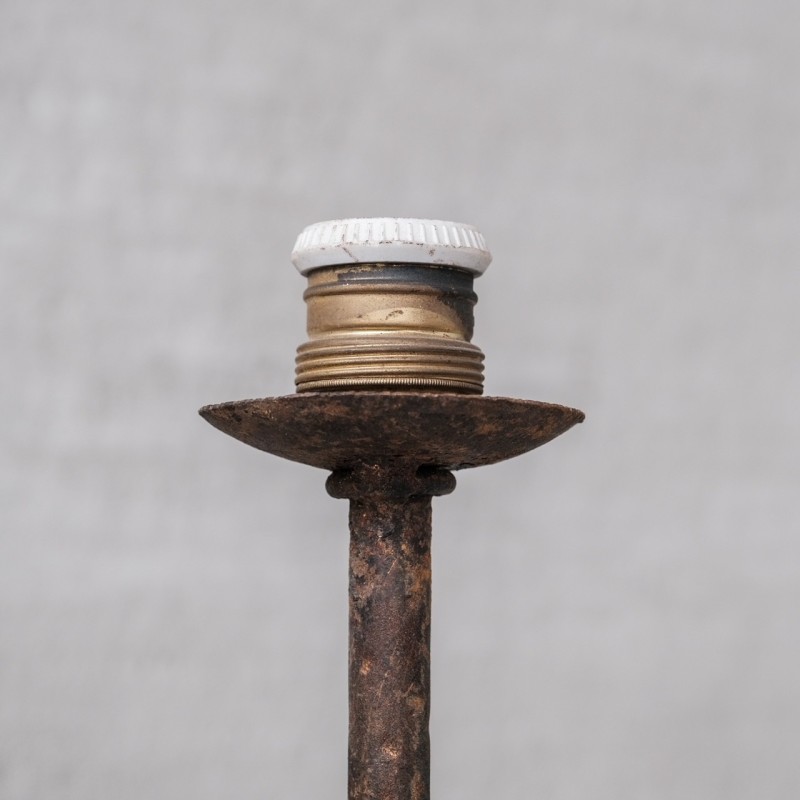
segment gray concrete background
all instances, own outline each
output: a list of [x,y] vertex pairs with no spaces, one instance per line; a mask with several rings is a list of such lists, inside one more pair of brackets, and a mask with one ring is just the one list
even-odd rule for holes
[[535,455],[459,477],[457,494],[435,501],[433,785],[436,798],[591,800],[793,800],[800,795],[800,530],[798,523],[800,226],[800,6],[792,0],[570,0],[566,2],[344,2],[5,0],[0,4],[0,326],[3,355],[0,550],[0,796],[5,800],[177,800],[345,797],[346,504],[324,495],[324,474],[251,451],[213,431],[194,412],[203,403],[291,392],[294,347],[304,338],[303,282],[287,260],[295,235],[308,222],[339,216],[410,215],[470,221],[484,230],[496,260],[479,284],[476,341],[488,356],[487,392],[561,402],[585,409],[588,422]]

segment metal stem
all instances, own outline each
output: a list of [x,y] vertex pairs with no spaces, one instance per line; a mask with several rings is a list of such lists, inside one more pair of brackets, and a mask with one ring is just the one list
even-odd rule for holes
[[349,588],[350,637],[349,652],[349,712],[350,716],[348,790],[349,800],[428,800],[430,796],[430,745],[428,728],[430,704],[431,538],[431,496],[452,492],[456,482],[451,474],[442,470],[416,470],[405,464],[386,466],[362,466],[355,470],[335,472],[328,481],[328,490],[333,496],[350,498],[350,565]]

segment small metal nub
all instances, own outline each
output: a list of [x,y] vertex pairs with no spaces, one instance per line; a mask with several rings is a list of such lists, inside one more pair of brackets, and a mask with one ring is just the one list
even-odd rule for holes
[[298,391],[377,390],[429,391],[483,394],[483,352],[471,342],[474,321],[473,312],[477,297],[473,290],[473,279],[485,269],[491,257],[480,234],[469,226],[434,221],[379,218],[372,220],[344,220],[311,226],[299,236],[292,259],[309,280],[306,292],[308,341],[297,349],[295,384]]

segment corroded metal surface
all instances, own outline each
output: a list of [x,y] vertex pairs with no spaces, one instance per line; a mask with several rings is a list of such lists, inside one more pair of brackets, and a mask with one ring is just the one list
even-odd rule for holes
[[456,482],[449,470],[489,464],[517,456],[548,442],[585,418],[581,411],[557,405],[512,399],[451,394],[364,392],[310,393],[205,406],[199,413],[216,428],[254,447],[288,459],[334,471],[326,483],[330,495],[350,499],[350,671],[349,800],[429,800],[430,604],[431,497],[452,492]]
[[430,744],[428,727],[430,704],[431,538],[431,496],[447,494],[456,487],[452,474],[439,469],[418,470],[413,463],[396,463],[389,466],[366,466],[335,472],[326,485],[331,496],[350,498],[349,659],[349,749],[348,800],[429,800]]
[[419,465],[432,465],[455,469],[491,464],[520,455],[548,442],[584,419],[582,411],[558,405],[506,398],[443,394],[384,392],[339,392],[335,393],[309,393],[273,398],[239,401],[203,407],[199,414],[218,429],[254,447],[297,462],[332,470],[364,463],[377,463],[400,459],[414,461]]

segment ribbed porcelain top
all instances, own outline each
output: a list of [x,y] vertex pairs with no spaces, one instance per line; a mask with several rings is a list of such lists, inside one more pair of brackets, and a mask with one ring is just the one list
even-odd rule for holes
[[483,236],[475,227],[466,224],[437,220],[405,218],[355,218],[320,222],[307,226],[297,239],[292,254],[292,262],[303,275],[320,267],[360,263],[416,263],[458,267],[478,275],[484,272],[492,258]]

